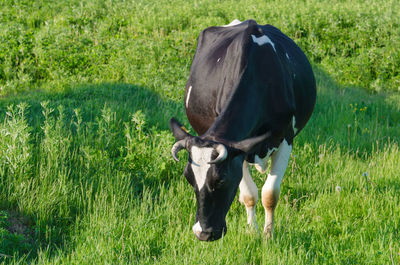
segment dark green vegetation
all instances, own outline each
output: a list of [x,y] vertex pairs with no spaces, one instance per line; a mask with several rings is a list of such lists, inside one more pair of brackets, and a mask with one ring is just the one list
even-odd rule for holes
[[[398,144],[400,139],[399,51],[400,47],[399,2],[298,1],[276,2],[252,1],[251,5],[242,1],[143,1],[135,2],[113,1],[0,1],[0,110],[0,263],[75,264],[325,264],[400,264],[400,153]],[[222,240],[211,243],[198,242],[191,231],[195,212],[194,193],[182,175],[184,162],[174,163],[169,153],[174,140],[168,130],[168,119],[174,115],[184,122],[183,92],[198,33],[207,26],[227,24],[234,19],[255,18],[258,22],[276,25],[299,43],[314,64],[319,91],[315,113],[304,131],[296,138],[294,150],[282,186],[281,198],[277,210],[275,239],[268,241],[257,235],[246,232],[245,208],[235,200],[227,217],[228,233]],[[263,225],[263,210],[260,202],[257,209],[258,224]],[[254,172],[256,182],[261,187],[266,176]]]

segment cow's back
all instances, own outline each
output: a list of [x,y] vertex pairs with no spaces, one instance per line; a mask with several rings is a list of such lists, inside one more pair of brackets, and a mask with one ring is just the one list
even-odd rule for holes
[[186,85],[185,102],[186,112],[190,123],[199,135],[203,134],[211,125],[222,110],[224,105],[232,90],[246,63],[246,54],[244,50],[247,44],[246,36],[249,29],[247,23],[243,23],[233,27],[210,27],[202,31],[199,36],[195,55],[191,67],[190,76]]
[[[189,79],[186,86],[185,103],[186,111],[190,124],[200,136],[207,131],[228,105],[235,93],[243,83],[244,75],[248,74],[248,65],[256,56],[249,54],[256,49],[262,52],[259,60],[274,61],[279,63],[279,67],[265,71],[260,75],[270,75],[273,79],[279,72],[279,76],[274,82],[283,82],[283,86],[265,95],[278,95],[275,97],[285,97],[294,110],[296,118],[296,124],[300,131],[304,126],[311,114],[315,101],[315,82],[311,67],[303,52],[293,41],[276,28],[270,25],[260,26],[255,21],[249,20],[238,25],[227,27],[211,27],[204,30],[199,36],[197,48],[191,67]],[[272,45],[261,47],[266,44],[258,41],[260,37],[267,35]]]

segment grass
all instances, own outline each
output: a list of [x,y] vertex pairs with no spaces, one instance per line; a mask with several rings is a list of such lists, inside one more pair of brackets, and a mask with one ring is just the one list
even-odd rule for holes
[[340,83],[361,86],[372,91],[400,91],[400,36],[398,32],[400,25],[400,3],[396,1],[302,1],[273,1],[266,3],[260,0],[246,1],[185,1],[181,0],[167,1],[122,1],[70,0],[66,2],[51,1],[1,0],[0,19],[0,93],[6,95],[37,88],[62,91],[75,84],[114,81],[130,83],[162,91],[166,95],[176,100],[182,96],[175,89],[184,86],[199,31],[211,25],[225,25],[235,18],[242,20],[253,18],[260,22],[273,24],[290,36],[303,48],[310,59],[321,66]]
[[[398,2],[340,2],[308,1],[301,3],[290,1],[284,3],[255,1],[250,5],[244,2],[175,1],[171,2],[71,1],[67,4],[50,1],[1,1],[0,82],[2,96],[0,103],[0,262],[6,264],[322,264],[400,264],[400,197],[400,151],[400,97],[398,93],[398,53]],[[184,162],[175,163],[169,153],[174,140],[168,129],[168,119],[175,115],[189,128],[183,109],[183,90],[199,31],[206,26],[224,24],[234,19],[256,18],[261,23],[273,23],[297,41],[312,60],[318,84],[318,99],[314,114],[306,128],[297,138],[284,180],[276,215],[276,234],[273,240],[268,241],[257,235],[247,233],[244,207],[235,200],[227,216],[228,233],[222,240],[210,243],[198,242],[191,231],[196,207],[193,191],[182,175]],[[256,183],[261,187],[266,176],[253,171]],[[258,224],[263,225],[263,210],[260,202],[257,209]]]

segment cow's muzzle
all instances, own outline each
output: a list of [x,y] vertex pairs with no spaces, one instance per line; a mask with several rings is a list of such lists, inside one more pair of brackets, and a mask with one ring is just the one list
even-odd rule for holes
[[201,241],[212,241],[220,239],[226,232],[227,230],[226,225],[223,225],[222,228],[216,229],[207,229],[203,231],[200,226],[196,225],[194,226],[193,227],[193,231],[197,238],[198,239]]

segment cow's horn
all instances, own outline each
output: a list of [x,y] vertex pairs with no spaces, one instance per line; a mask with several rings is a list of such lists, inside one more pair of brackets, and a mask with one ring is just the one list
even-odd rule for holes
[[182,140],[177,141],[173,146],[171,150],[171,154],[174,159],[174,160],[178,162],[180,160],[177,157],[177,153],[181,150],[185,148],[186,143],[186,139],[182,139]]
[[223,161],[227,158],[228,152],[226,148],[223,144],[218,144],[215,149],[217,151],[218,155],[218,157],[213,160],[207,163],[210,164],[215,164]]
[[230,147],[237,149],[245,153],[248,153],[253,151],[254,147],[255,147],[260,143],[272,135],[272,133],[270,132],[268,132],[264,134],[263,135],[250,138],[243,140],[239,142],[232,142],[230,145]]

